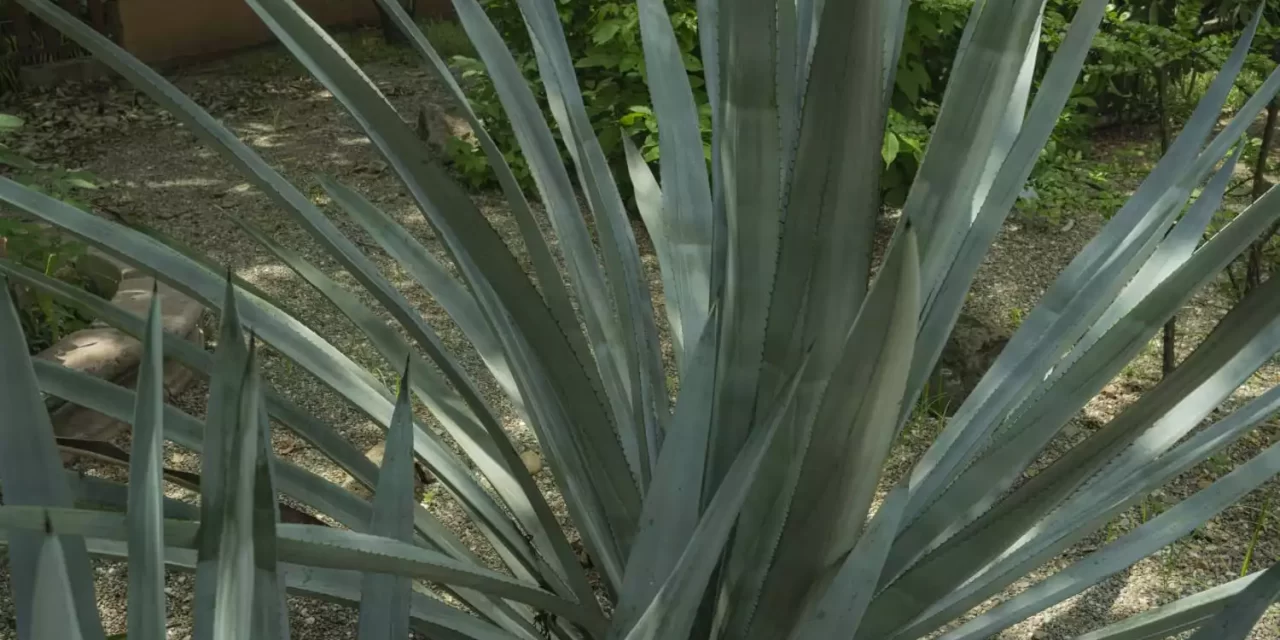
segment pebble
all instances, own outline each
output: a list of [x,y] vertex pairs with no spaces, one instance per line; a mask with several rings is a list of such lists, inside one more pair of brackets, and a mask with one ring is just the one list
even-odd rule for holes
[[532,475],[536,475],[543,469],[543,461],[540,455],[536,451],[528,450],[519,455],[527,471]]

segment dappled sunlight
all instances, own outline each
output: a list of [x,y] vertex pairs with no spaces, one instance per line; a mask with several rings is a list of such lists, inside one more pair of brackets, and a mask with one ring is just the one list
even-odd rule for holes
[[248,139],[249,144],[256,148],[278,148],[286,145],[283,141],[287,137],[277,134],[269,134],[267,135],[255,136]]
[[347,137],[340,137],[336,140],[337,144],[344,146],[366,146],[370,147],[373,145],[367,136],[355,136],[353,137],[349,136]]
[[159,189],[184,188],[217,186],[224,183],[224,181],[215,179],[205,178],[181,178],[161,181],[147,182],[143,184],[148,188]]

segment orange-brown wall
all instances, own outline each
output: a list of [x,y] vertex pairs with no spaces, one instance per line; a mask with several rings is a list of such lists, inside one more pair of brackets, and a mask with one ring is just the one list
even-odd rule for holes
[[[274,37],[243,0],[118,0],[117,4],[124,48],[148,63],[159,63],[186,58],[205,57],[271,41]],[[373,0],[298,0],[298,4],[321,25],[330,26],[377,23],[378,15]],[[429,13],[429,9],[439,9],[440,2],[420,2],[419,13]]]

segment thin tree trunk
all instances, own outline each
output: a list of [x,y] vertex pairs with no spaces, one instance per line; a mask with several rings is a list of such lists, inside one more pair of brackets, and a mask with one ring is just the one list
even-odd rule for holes
[[[402,44],[407,43],[406,37],[396,26],[390,15],[385,11],[379,3],[375,1],[374,4],[379,14],[381,29],[384,37],[384,41],[390,44]],[[398,0],[406,9],[413,16],[413,4]]]
[[[1167,71],[1163,66],[1157,69],[1157,91],[1160,141],[1161,145],[1161,156],[1167,153],[1171,139],[1171,127],[1167,106],[1168,80]],[[1162,347],[1162,377],[1166,377],[1171,374],[1177,365],[1176,341],[1177,327],[1177,315],[1173,315],[1166,323],[1163,328]]]
[[[1255,201],[1262,197],[1269,187],[1265,177],[1269,155],[1274,141],[1275,126],[1280,113],[1280,103],[1274,100],[1267,106],[1267,115],[1262,134],[1261,143],[1254,170],[1254,178],[1251,197]],[[1273,233],[1269,233],[1258,238],[1250,247],[1246,267],[1245,288],[1246,294],[1261,284],[1263,272],[1263,255],[1265,247]]]

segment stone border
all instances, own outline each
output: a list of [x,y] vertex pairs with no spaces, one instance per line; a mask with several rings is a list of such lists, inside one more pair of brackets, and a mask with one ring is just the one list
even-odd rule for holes
[[[151,305],[153,286],[159,298],[164,331],[194,341],[203,348],[205,337],[200,325],[205,309],[200,303],[134,268],[92,250],[94,276],[119,281],[111,303],[144,319]],[[128,388],[135,387],[138,364],[142,354],[142,342],[120,330],[95,322],[94,326],[69,334],[36,356]],[[52,409],[51,416],[55,433],[59,437],[90,439],[107,439],[128,425],[93,411],[64,401]],[[167,398],[171,399],[189,386],[196,376],[177,361],[165,362],[164,385]]]

